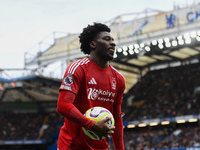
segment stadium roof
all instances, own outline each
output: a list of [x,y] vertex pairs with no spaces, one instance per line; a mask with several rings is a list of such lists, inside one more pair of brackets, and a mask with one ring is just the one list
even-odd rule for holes
[[[116,58],[110,63],[123,74],[126,80],[126,91],[128,91],[137,81],[140,76],[143,75],[150,70],[162,67],[168,67],[176,65],[180,65],[186,63],[194,63],[199,61],[200,53],[200,18],[197,13],[200,8],[200,4],[196,4],[185,8],[180,8],[167,12],[163,12],[158,10],[146,9],[143,12],[139,13],[126,14],[120,15],[106,22],[106,24],[110,26],[111,30],[111,34],[117,43]],[[62,60],[69,63],[78,59],[85,57],[79,50],[78,33],[73,34],[68,32],[65,36],[55,38],[57,33],[53,33],[53,40],[48,44],[45,40],[39,43],[40,48],[45,45],[49,45],[44,50],[40,50],[33,54],[32,51],[28,51],[25,55],[25,63],[26,67],[36,64],[40,67],[44,67],[58,60]],[[127,20],[126,17],[132,18]]]
[[[198,5],[166,12],[148,9],[144,11],[146,13],[136,14],[130,14],[133,18],[127,21],[123,20],[123,17],[130,15],[120,15],[110,21],[106,22],[110,27],[112,31],[111,34],[115,39],[117,46],[115,57],[111,64],[124,75],[126,82],[126,93],[137,82],[140,77],[150,70],[187,64],[199,62],[200,60],[200,20],[199,16],[194,14],[200,9],[199,3]],[[39,100],[40,101],[57,101],[58,95],[58,89],[62,79],[56,79],[45,77],[41,75],[33,75],[20,78],[8,79],[0,78],[0,82],[4,83],[4,90],[0,90],[0,101],[5,102],[13,100],[15,101],[20,100],[30,102]],[[25,53],[25,65],[27,69],[32,65],[36,65],[34,72],[38,68],[44,68],[50,64],[60,60],[69,63],[86,56],[81,52],[80,52],[78,40],[78,33],[73,34],[69,33],[59,37],[55,35],[59,33],[53,33],[53,40],[43,41],[39,42],[40,49],[35,51],[30,50]],[[148,12],[155,13],[148,16]],[[141,15],[144,17],[137,17]],[[43,50],[40,48],[44,46]]]
[[17,102],[15,101],[22,102],[20,101],[27,102],[34,102],[41,101],[39,102],[50,101],[57,101],[58,96],[59,92],[59,87],[62,81],[61,80],[57,80],[50,78],[40,76],[32,75],[30,76],[29,76],[18,78],[8,79],[0,78],[0,102]]

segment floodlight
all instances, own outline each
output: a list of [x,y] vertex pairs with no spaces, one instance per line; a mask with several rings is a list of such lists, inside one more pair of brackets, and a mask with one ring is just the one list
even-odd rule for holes
[[200,31],[197,31],[197,35],[200,36]]
[[135,125],[133,124],[129,124],[131,125],[127,125],[127,128],[135,128]]
[[175,40],[172,41],[172,46],[177,46],[177,41]]
[[189,122],[197,122],[199,120],[195,118],[192,119],[189,119]]
[[188,44],[192,43],[191,42],[191,37],[190,39],[189,37],[185,39],[185,43]]
[[129,54],[133,55],[134,53],[133,49],[129,49]]
[[190,34],[191,37],[194,38],[197,36],[196,32],[194,31],[193,30]]
[[151,50],[149,46],[146,46],[145,49],[146,51],[150,51]]
[[134,45],[136,49],[140,47],[138,46],[140,45],[136,44]]
[[139,51],[138,49],[133,50],[136,52],[134,53],[137,53],[138,55]]
[[164,40],[165,42],[169,42],[170,40],[167,36]]
[[126,56],[129,54],[125,51],[123,51],[123,54]]
[[158,46],[160,49],[163,49],[164,47],[162,43],[159,43]]
[[198,35],[196,38],[197,41],[200,41],[200,37]]
[[115,52],[113,57],[116,58],[117,58],[117,54]]
[[171,123],[168,121],[162,121],[161,124],[163,125],[167,125]]
[[184,44],[184,40],[180,39],[179,38],[178,43],[179,45],[183,45]]
[[118,52],[122,52],[122,48],[118,48],[117,50]]
[[163,39],[159,39],[158,41],[159,43],[163,43]]
[[182,40],[183,39],[182,35],[180,35],[176,38],[179,40]]
[[158,122],[152,122],[148,125],[153,126],[157,126],[158,124]]
[[128,50],[128,47],[127,46],[123,46],[123,50],[126,51]]
[[155,40],[153,40],[152,43],[152,45],[157,45],[157,41]]
[[133,49],[134,48],[133,45],[129,45],[129,49]]
[[143,48],[145,46],[144,43],[141,43],[140,46],[141,47]]
[[171,43],[170,42],[166,42],[165,46],[166,44],[166,47],[171,47]]
[[146,127],[146,124],[144,123],[140,123],[142,124],[138,124],[138,127]]
[[177,120],[177,123],[183,123],[187,122],[183,119],[184,120]]
[[189,33],[185,33],[184,36],[185,40],[186,39],[190,37],[190,34]]

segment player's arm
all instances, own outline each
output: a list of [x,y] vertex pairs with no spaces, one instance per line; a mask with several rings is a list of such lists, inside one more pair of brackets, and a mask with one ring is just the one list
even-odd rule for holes
[[69,70],[72,72],[70,69],[70,68],[74,68],[69,66],[66,71],[62,84],[61,84],[59,96],[57,104],[57,111],[63,116],[73,122],[89,130],[99,133],[100,137],[101,135],[107,137],[107,133],[113,134],[111,133],[114,132],[109,130],[113,130],[107,126],[107,123],[106,122],[110,119],[104,119],[97,123],[87,118],[73,105],[76,95],[78,92],[81,86],[81,85],[85,78],[83,70],[81,67],[76,67],[73,74],[69,74],[68,71]]
[[113,114],[115,121],[115,127],[114,134],[112,136],[114,144],[116,150],[124,150],[123,135],[123,124],[121,116],[121,103],[117,103],[115,104],[114,105],[113,110]]
[[108,134],[113,134],[114,127],[108,127],[107,125],[107,121],[111,118],[106,118],[96,123],[93,121],[85,117],[73,104],[73,102],[75,98],[75,94],[69,91],[60,91],[60,92],[57,105],[57,110],[61,115],[75,123],[78,124],[83,127],[87,129],[87,130],[91,130],[98,134],[100,137],[103,136],[108,137]]
[[[82,82],[84,78],[84,73],[81,67],[77,67],[74,70],[70,69],[74,65],[78,66],[78,64],[76,63],[69,65],[65,73],[62,84],[61,85],[59,91],[60,91],[57,104],[57,111],[63,116],[73,122],[89,130],[91,130],[91,129],[95,122],[85,117],[73,104],[73,103],[82,83]],[[73,72],[75,73],[72,73]]]
[[75,94],[73,92],[67,91],[60,91],[58,100],[57,105],[57,110],[61,115],[75,123],[76,123],[87,129],[87,130],[91,130],[95,122],[85,117],[73,104],[73,102],[75,98]]
[[121,107],[123,96],[123,95],[125,88],[125,82],[124,78],[119,78],[122,80],[118,80],[119,82],[120,87],[118,93],[117,98],[116,98],[114,103],[113,106],[113,116],[115,120],[115,127],[114,134],[112,136],[115,147],[116,150],[124,150],[123,133],[123,126],[122,115],[123,113],[121,111]]

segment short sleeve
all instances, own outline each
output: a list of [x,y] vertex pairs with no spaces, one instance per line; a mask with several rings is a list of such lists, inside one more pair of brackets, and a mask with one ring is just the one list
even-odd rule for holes
[[66,70],[65,74],[63,78],[63,80],[59,89],[60,91],[63,90],[67,90],[72,92],[76,94],[77,94],[79,89],[80,89],[81,83],[82,83],[84,78],[84,74],[83,70],[81,66],[79,66],[75,69],[72,71],[70,71],[71,67],[72,63],[71,65],[70,64]]

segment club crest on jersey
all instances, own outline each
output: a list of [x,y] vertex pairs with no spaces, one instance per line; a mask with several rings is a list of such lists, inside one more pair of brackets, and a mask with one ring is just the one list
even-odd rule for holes
[[73,83],[73,79],[71,74],[68,74],[66,78],[65,76],[64,83],[67,85],[71,85]]
[[112,89],[115,90],[116,90],[116,79],[114,78],[112,78]]

